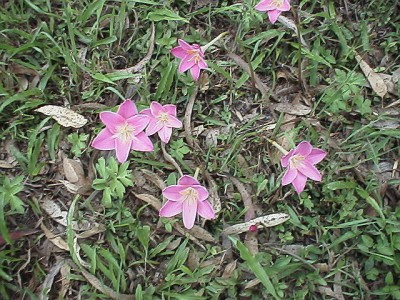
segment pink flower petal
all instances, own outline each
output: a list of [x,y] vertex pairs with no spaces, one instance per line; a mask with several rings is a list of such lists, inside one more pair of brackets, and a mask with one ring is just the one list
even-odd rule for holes
[[317,148],[313,148],[311,152],[307,157],[306,159],[313,164],[316,164],[323,160],[327,154],[327,152],[323,150]]
[[184,201],[182,204],[183,208],[182,214],[184,226],[188,229],[190,229],[193,227],[195,220],[197,211],[197,207],[198,203],[197,201],[192,203],[193,202],[188,201]]
[[115,148],[115,138],[114,138],[112,133],[106,128],[103,128],[93,141],[92,143],[92,147],[96,148],[94,149],[105,150],[111,150]]
[[200,185],[200,184],[196,179],[191,176],[187,175],[183,175],[178,181],[178,185],[184,185],[189,186],[196,185]]
[[168,105],[164,105],[164,109],[165,109],[167,113],[173,116],[176,116],[177,114],[177,112],[176,105],[170,104],[166,104]]
[[278,8],[280,9],[278,10],[285,11],[289,11],[290,9],[290,1],[288,0],[284,0],[282,6]]
[[282,178],[282,184],[283,186],[288,184],[292,183],[294,179],[298,176],[298,171],[294,168],[288,168],[285,173],[283,177]]
[[128,99],[121,104],[117,112],[120,115],[124,118],[126,119],[138,114],[138,110],[137,110],[136,106],[132,100]]
[[320,173],[316,168],[315,166],[311,164],[308,160],[305,160],[297,166],[297,170],[307,177],[313,180],[317,181],[321,181],[322,177]]
[[215,217],[215,213],[211,205],[208,201],[200,201],[199,203],[198,201],[197,213],[202,217],[206,219],[214,219]]
[[159,103],[154,101],[152,102],[151,103],[150,108],[153,115],[154,116],[158,116],[158,115],[166,112],[162,105]]
[[182,212],[182,202],[171,201],[167,201],[162,207],[159,212],[159,216],[164,217],[171,217],[176,215]]
[[299,194],[304,190],[306,183],[307,177],[305,176],[299,172],[298,174],[292,183],[297,193]]
[[147,152],[153,151],[154,149],[154,147],[151,141],[147,135],[143,132],[140,132],[140,133],[133,137],[131,147],[132,150]]
[[150,108],[146,108],[148,109],[144,109],[139,113],[145,115],[146,115],[150,117],[152,116]]
[[202,201],[206,200],[209,196],[209,192],[208,191],[204,186],[199,185],[195,185],[191,187],[196,190],[198,194],[198,201]]
[[192,50],[196,48],[196,45],[191,45],[184,41],[185,40],[179,39],[178,38],[178,43],[181,48],[182,46],[182,49],[187,50]]
[[181,74],[182,73],[186,71],[194,66],[195,66],[195,64],[194,60],[190,60],[191,56],[185,56],[181,61],[178,70]]
[[143,131],[149,123],[150,119],[147,115],[142,114],[141,116],[140,114],[129,118],[125,121],[135,128],[135,130],[134,134],[136,135]]
[[190,70],[192,77],[196,82],[199,78],[200,74],[200,69],[195,63],[195,66],[194,64]]
[[307,157],[311,152],[313,148],[311,144],[307,141],[303,141],[294,149],[293,154],[294,155],[300,155],[304,157]]
[[105,111],[100,113],[100,118],[101,120],[106,126],[110,131],[110,132],[114,134],[115,132],[115,128],[119,125],[124,123],[125,121],[125,119],[123,117],[116,113],[108,111]]
[[162,142],[167,143],[168,143],[172,134],[172,128],[164,126],[158,131],[158,134]]
[[263,0],[259,2],[255,7],[256,10],[264,12],[270,10],[276,9],[276,6],[272,0]]
[[164,126],[161,122],[158,122],[158,120],[154,118],[152,118],[147,128],[146,129],[146,134],[150,136],[160,131]]
[[174,116],[170,115],[169,114],[168,122],[167,120],[166,125],[167,127],[180,128],[182,127],[182,122]]
[[294,155],[293,154],[294,150],[292,150],[288,152],[289,153],[285,155],[280,159],[282,167],[286,168],[287,166],[288,168],[290,158]]
[[169,200],[174,201],[179,201],[183,200],[182,191],[188,188],[186,187],[188,186],[176,185],[172,185],[163,189],[162,194],[163,196]]
[[277,20],[279,16],[281,13],[281,11],[276,9],[274,10],[269,10],[268,12],[268,16],[271,23],[274,24]]
[[203,59],[201,59],[198,63],[198,67],[201,69],[206,69],[208,66],[205,60]]
[[115,147],[117,160],[121,163],[123,163],[127,160],[131,147],[131,141],[127,142],[125,142],[119,139],[115,139]]
[[182,59],[187,55],[187,51],[182,48],[181,46],[178,46],[176,47],[171,50],[171,54],[176,57]]

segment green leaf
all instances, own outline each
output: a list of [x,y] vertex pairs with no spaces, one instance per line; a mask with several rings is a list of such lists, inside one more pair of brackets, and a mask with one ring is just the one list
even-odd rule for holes
[[156,9],[149,13],[147,17],[150,20],[155,22],[160,21],[166,20],[169,21],[182,21],[186,23],[188,23],[190,22],[186,19],[180,16],[174,12],[170,10],[164,8],[162,9]]
[[266,289],[268,293],[272,295],[276,299],[280,299],[276,292],[275,288],[266,272],[259,262],[258,262],[243,243],[237,239],[230,236],[228,236],[232,241],[237,249],[238,249],[240,253],[240,257],[245,260],[246,264],[251,270],[258,279],[259,279]]
[[375,199],[371,197],[368,193],[368,192],[361,188],[356,188],[357,193],[375,210],[380,216],[384,221],[386,219],[381,208]]

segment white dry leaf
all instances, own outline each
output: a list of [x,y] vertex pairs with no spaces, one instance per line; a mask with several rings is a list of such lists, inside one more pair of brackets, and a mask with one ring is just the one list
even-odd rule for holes
[[299,103],[295,104],[291,103],[279,103],[274,106],[275,111],[286,113],[293,115],[297,115],[300,116],[309,114],[311,112],[311,108],[305,105]]
[[355,57],[359,64],[361,69],[366,77],[372,88],[378,96],[382,97],[386,95],[387,91],[387,87],[386,84],[379,74],[374,71],[361,57],[360,55],[356,54]]
[[50,116],[62,126],[67,127],[80,128],[84,126],[87,122],[87,119],[83,116],[77,113],[70,109],[58,106],[52,105],[46,105],[34,110],[40,112],[48,116]]
[[[49,199],[45,199],[41,204],[42,209],[56,222],[66,227],[67,225],[67,211],[63,211],[57,203]],[[93,222],[90,222],[86,220],[82,220],[78,223],[77,221],[73,221],[72,224],[73,229],[77,231],[87,231],[95,227],[97,227],[102,226],[97,223]]]
[[263,227],[273,227],[283,223],[290,219],[289,215],[285,213],[275,213],[277,214],[272,214],[259,217],[258,217],[247,222],[242,223],[233,225],[225,228],[222,232],[222,233],[226,235],[235,234],[239,234],[243,232],[248,232],[251,225],[252,226],[257,226],[258,229],[261,229]]
[[197,225],[194,225],[191,229],[187,230],[190,234],[198,239],[203,240],[209,242],[216,242],[213,236],[206,230],[204,228]]
[[154,209],[158,211],[160,210],[162,206],[162,202],[156,197],[152,195],[148,194],[133,194],[139,199],[151,205]]
[[14,166],[10,163],[6,161],[2,160],[0,160],[0,168],[9,169],[14,168]]
[[72,183],[76,183],[82,181],[86,179],[82,165],[81,161],[79,160],[75,160],[64,157],[63,160],[63,168],[64,174],[67,180]]

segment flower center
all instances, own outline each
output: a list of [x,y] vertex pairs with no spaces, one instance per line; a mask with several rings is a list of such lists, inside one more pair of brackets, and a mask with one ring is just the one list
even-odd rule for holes
[[169,114],[167,113],[160,113],[157,117],[158,121],[165,124],[166,123],[169,121]]
[[187,53],[192,56],[191,57],[189,60],[190,62],[190,60],[194,60],[197,65],[199,63],[201,59],[200,50],[198,49],[190,49],[192,50],[187,50]]
[[198,199],[198,192],[194,189],[191,187],[189,187],[179,193],[183,196],[183,201],[189,201],[189,204],[194,204]]
[[133,136],[136,129],[131,125],[129,123],[125,122],[125,123],[121,125],[116,127],[116,130],[115,137],[125,143],[129,142],[132,140],[132,136]]
[[273,0],[272,2],[272,6],[273,4],[276,8],[280,8],[283,4],[284,0]]
[[304,156],[299,155],[296,155],[292,156],[289,160],[289,164],[291,168],[297,168],[302,162],[305,158]]

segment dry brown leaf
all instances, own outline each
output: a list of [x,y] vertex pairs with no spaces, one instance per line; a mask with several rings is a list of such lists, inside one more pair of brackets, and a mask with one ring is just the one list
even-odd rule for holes
[[209,199],[216,214],[218,214],[220,211],[222,207],[220,198],[218,194],[218,187],[216,183],[210,174],[206,171],[204,173],[209,186],[208,190],[210,194],[210,195]]
[[361,69],[366,77],[372,88],[378,96],[382,97],[386,95],[387,91],[387,87],[383,79],[362,59],[360,55],[356,54],[355,57],[359,64]]
[[206,230],[202,227],[195,225],[189,230],[186,231],[191,234],[193,236],[201,240],[207,241],[210,242],[216,242],[213,236]]
[[69,248],[67,242],[65,241],[60,237],[55,235],[42,223],[41,223],[40,227],[49,241],[59,248],[66,251],[69,251]]
[[133,194],[139,199],[151,205],[154,209],[158,211],[160,210],[162,206],[162,202],[156,197],[152,195],[148,194]]
[[65,295],[70,287],[70,274],[71,266],[66,263],[64,263],[61,268],[60,272],[61,278],[61,289],[58,296],[58,299],[66,299]]
[[245,289],[250,289],[256,286],[262,282],[257,278],[255,278],[253,279],[248,282],[247,283],[244,288]]
[[40,112],[48,116],[50,116],[62,126],[67,127],[80,128],[84,126],[87,122],[87,119],[83,116],[77,113],[70,109],[58,106],[52,105],[46,105],[34,110]]
[[221,277],[222,278],[226,279],[231,277],[232,273],[236,270],[237,264],[237,260],[234,260],[232,261],[226,265],[225,269]]
[[65,259],[61,259],[52,266],[45,278],[41,287],[41,292],[39,298],[41,300],[47,300],[49,299],[48,295],[51,290],[55,277],[60,272],[62,265],[66,264],[65,263]]
[[226,235],[238,234],[249,231],[250,226],[256,226],[258,230],[264,227],[273,227],[283,223],[290,219],[289,215],[285,213],[275,213],[277,214],[272,214],[259,217],[258,217],[247,222],[237,224],[227,227],[223,229],[222,233]]
[[75,160],[64,157],[63,160],[63,168],[64,174],[66,178],[69,182],[74,183],[81,181],[82,181],[86,178],[84,172],[81,161],[79,160]]
[[311,112],[311,108],[302,104],[298,103],[294,104],[295,103],[279,103],[275,105],[274,104],[274,109],[279,112],[282,112],[287,113],[293,115],[306,115],[310,113]]
[[163,190],[166,186],[164,182],[161,178],[161,177],[156,174],[155,173],[145,169],[143,169],[141,170],[145,178],[155,184],[159,189]]
[[76,235],[77,238],[87,238],[97,234],[105,231],[106,229],[106,227],[102,224],[94,223],[94,224],[91,229],[84,231]]
[[0,168],[6,169],[10,169],[14,167],[12,164],[6,161],[2,160],[0,160]]
[[[296,119],[296,116],[289,114],[285,114],[283,118],[283,123],[280,127],[280,131],[285,133],[286,134],[281,137],[277,138],[276,142],[285,149],[289,149],[291,145],[291,141],[293,140],[295,131],[293,131],[295,124],[296,123],[292,121]],[[281,151],[277,149],[273,149],[272,155],[271,156],[271,160],[275,163],[279,163],[282,156],[283,155]]]

